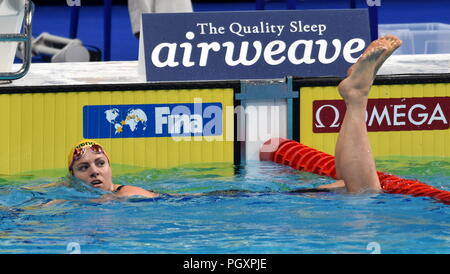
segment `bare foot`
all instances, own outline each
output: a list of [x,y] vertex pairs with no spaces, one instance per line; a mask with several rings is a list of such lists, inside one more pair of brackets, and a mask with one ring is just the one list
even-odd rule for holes
[[340,94],[347,103],[357,102],[360,103],[360,100],[367,98],[369,92],[375,78],[377,72],[384,62],[401,44],[401,40],[394,36],[386,35],[372,42],[367,48],[355,64],[354,64],[349,68],[347,77],[340,83],[338,88]]

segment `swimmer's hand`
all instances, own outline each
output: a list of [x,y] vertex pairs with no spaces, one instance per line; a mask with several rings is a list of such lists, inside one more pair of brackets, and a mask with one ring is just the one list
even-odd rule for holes
[[330,190],[344,188],[345,186],[345,182],[342,180],[337,180],[336,182],[329,184],[319,186],[318,189],[328,189]]

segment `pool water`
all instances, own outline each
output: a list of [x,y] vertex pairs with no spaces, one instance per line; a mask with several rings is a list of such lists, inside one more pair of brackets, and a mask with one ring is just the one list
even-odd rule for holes
[[[428,253],[450,253],[450,205],[439,203],[429,198],[387,194],[306,193],[297,195],[287,194],[289,190],[314,187],[333,181],[328,178],[294,170],[288,167],[268,162],[251,162],[244,166],[234,166],[227,164],[202,165],[162,170],[151,170],[116,174],[115,183],[134,185],[169,194],[195,194],[202,193],[208,195],[165,196],[154,199],[133,198],[124,201],[94,202],[102,193],[75,181],[69,186],[60,185],[35,189],[31,187],[53,182],[58,179],[39,176],[0,177],[0,253],[11,253],[207,253]],[[416,160],[415,159],[377,160],[378,170],[389,172],[402,177],[415,178],[441,189],[450,190],[450,162],[438,159]],[[66,202],[45,206],[41,205],[60,198]]]

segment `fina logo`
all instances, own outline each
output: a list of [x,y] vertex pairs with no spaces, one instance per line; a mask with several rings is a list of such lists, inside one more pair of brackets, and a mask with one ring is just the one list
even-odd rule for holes
[[150,104],[128,105],[108,105],[84,106],[83,111],[83,131],[84,137],[89,139],[102,138],[128,138],[151,137],[178,137],[201,136],[220,136],[222,133],[222,104],[217,102],[213,103],[197,103],[173,104]]
[[116,108],[112,108],[104,112],[106,117],[105,117],[108,122],[114,126],[115,130],[115,134],[119,134],[123,132],[127,128],[132,132],[139,130],[145,131],[147,127],[147,116],[145,112],[141,109],[129,109],[126,114],[125,118],[118,121],[117,118],[120,117],[120,111]]
[[195,135],[201,135],[203,132],[203,118],[201,114],[190,114],[190,110],[185,106],[180,105],[175,107],[172,110],[168,107],[159,107],[155,108],[155,134],[163,134],[165,127],[167,127],[167,133],[173,136],[181,136],[186,135],[190,136],[191,133]]

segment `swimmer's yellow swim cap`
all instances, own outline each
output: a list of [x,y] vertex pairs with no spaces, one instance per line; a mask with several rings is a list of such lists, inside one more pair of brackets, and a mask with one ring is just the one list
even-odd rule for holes
[[82,157],[87,149],[91,149],[92,152],[104,154],[108,160],[108,162],[110,162],[109,157],[105,149],[97,142],[93,140],[85,139],[84,139],[79,142],[71,149],[69,154],[68,157],[68,166],[69,172],[73,173],[72,167],[74,162]]

